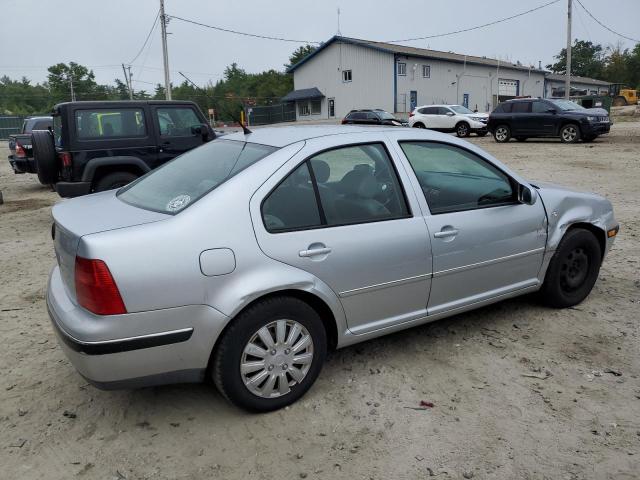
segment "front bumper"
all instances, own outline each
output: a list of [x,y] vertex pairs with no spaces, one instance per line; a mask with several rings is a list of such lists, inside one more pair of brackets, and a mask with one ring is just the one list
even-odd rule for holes
[[584,135],[596,135],[609,134],[612,123],[610,122],[588,122],[581,125],[581,133]]
[[111,316],[96,316],[73,303],[66,292],[57,265],[50,275],[46,298],[47,307],[59,344],[67,357],[82,376],[97,387],[105,389],[132,388],[171,383],[202,382],[216,340],[227,321],[227,317],[209,306],[197,305]]

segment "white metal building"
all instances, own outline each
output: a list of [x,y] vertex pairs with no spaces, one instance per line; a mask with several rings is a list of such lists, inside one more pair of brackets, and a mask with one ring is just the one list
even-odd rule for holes
[[499,60],[417,48],[338,36],[334,36],[311,54],[289,68],[294,77],[294,91],[285,97],[283,101],[295,101],[298,120],[314,120],[340,118],[353,109],[364,108],[379,108],[400,114],[409,112],[416,106],[438,103],[460,104],[482,112],[489,111],[501,101],[518,96],[543,97],[545,71],[534,67],[504,62]]
[[[609,91],[609,82],[586,77],[576,76],[572,76],[570,80],[571,84],[571,96],[578,95],[607,95]],[[545,76],[545,97],[550,98],[564,97],[566,75],[549,73]]]

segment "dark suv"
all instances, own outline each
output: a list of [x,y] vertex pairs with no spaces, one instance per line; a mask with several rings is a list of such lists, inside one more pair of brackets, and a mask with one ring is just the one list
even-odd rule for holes
[[402,126],[407,124],[396,118],[391,114],[381,109],[360,109],[358,110],[351,110],[344,118],[341,123],[346,124],[381,125],[385,125]]
[[214,138],[215,135],[196,103],[183,101],[101,101],[97,102],[72,102],[59,104],[54,107],[52,131],[33,131],[32,142],[37,174],[41,183],[53,185],[61,197],[73,197],[120,187],[173,158]]
[[522,142],[531,137],[559,137],[562,142],[571,143],[581,140],[585,142],[593,141],[598,135],[609,133],[612,124],[606,110],[599,108],[593,108],[587,109],[569,100],[557,99],[536,99],[529,98],[510,100],[500,104],[489,116],[488,127],[497,142],[507,142],[513,137]]

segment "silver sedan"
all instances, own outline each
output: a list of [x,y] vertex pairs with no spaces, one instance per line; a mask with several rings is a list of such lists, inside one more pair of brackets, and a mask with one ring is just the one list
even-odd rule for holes
[[123,188],[65,201],[53,207],[53,232],[57,263],[48,280],[47,306],[62,348],[82,376],[100,388],[125,388],[164,383],[213,380],[220,392],[237,406],[258,412],[280,408],[300,398],[318,377],[328,349],[339,348],[537,290],[543,302],[555,308],[581,303],[596,282],[600,266],[618,231],[610,202],[599,196],[541,183],[531,183],[471,143],[431,131],[377,127],[320,126],[266,128],[247,134],[228,135],[185,154]]

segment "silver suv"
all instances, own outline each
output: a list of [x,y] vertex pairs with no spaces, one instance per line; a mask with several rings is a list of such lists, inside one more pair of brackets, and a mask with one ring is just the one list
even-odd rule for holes
[[541,291],[545,302],[558,308],[582,302],[595,284],[601,263],[618,230],[610,203],[597,195],[570,191],[553,185],[531,184],[479,148],[450,136],[424,130],[346,126],[264,128],[249,134],[233,134],[194,149],[122,188],[62,202],[53,208],[56,263],[49,280],[46,303],[62,348],[81,375],[100,388],[121,388],[173,382],[196,382],[210,378],[230,401],[248,410],[265,411],[281,408],[302,396],[318,377],[328,348],[338,348],[528,292]]

